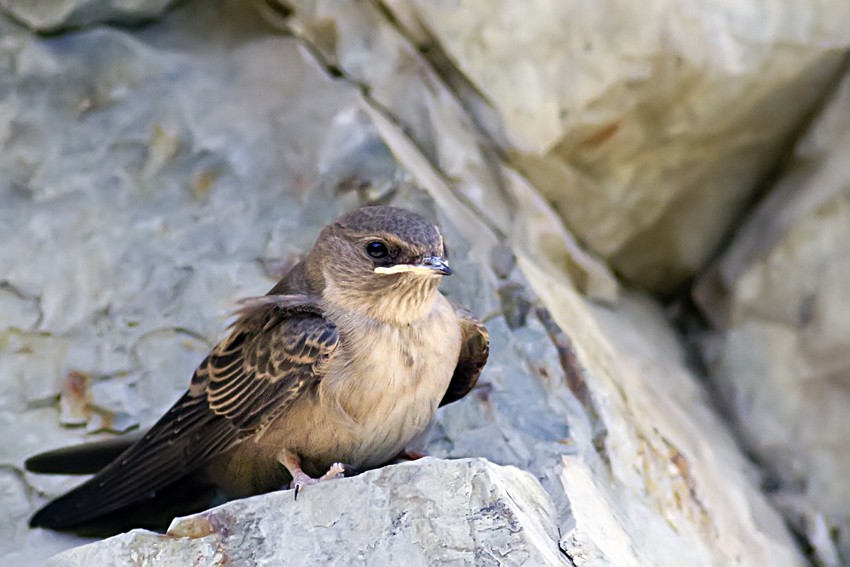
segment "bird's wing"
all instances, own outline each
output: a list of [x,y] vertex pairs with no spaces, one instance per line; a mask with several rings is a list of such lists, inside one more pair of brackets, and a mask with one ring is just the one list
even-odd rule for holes
[[321,305],[316,299],[301,295],[264,296],[247,302],[229,335],[216,346],[195,372],[190,389],[140,440],[90,480],[47,505],[34,515],[29,524],[57,529],[69,528],[148,497],[235,445],[241,437],[255,432],[281,413],[299,394],[316,385],[320,379],[321,363],[336,347],[338,336],[336,328],[322,317]]
[[477,319],[473,313],[463,307],[455,306],[455,313],[461,327],[461,348],[458,362],[447,390],[440,404],[442,406],[458,400],[465,396],[475,385],[481,372],[487,361],[489,353],[489,335],[483,324]]
[[244,434],[256,432],[283,412],[295,398],[318,384],[322,362],[335,350],[339,337],[336,327],[323,318],[320,302],[307,296],[266,296],[249,301],[230,336],[219,344],[195,373],[192,388],[204,390],[210,408],[215,414],[225,417]]

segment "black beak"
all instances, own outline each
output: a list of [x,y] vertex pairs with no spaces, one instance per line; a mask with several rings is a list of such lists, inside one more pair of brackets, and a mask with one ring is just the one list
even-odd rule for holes
[[430,256],[424,258],[421,265],[429,268],[440,275],[447,276],[452,275],[452,271],[444,259],[438,256]]

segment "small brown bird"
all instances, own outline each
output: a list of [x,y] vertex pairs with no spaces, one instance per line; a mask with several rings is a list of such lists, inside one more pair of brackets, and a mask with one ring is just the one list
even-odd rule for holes
[[[29,525],[68,530],[153,497],[193,472],[219,487],[229,497],[242,497],[278,489],[289,483],[296,489],[342,475],[350,467],[363,471],[390,462],[430,421],[438,407],[460,399],[472,389],[488,357],[488,333],[469,311],[452,305],[437,289],[442,277],[451,274],[438,228],[417,214],[390,207],[374,205],[345,214],[322,231],[312,251],[265,296],[248,300],[229,333],[196,369],[188,392],[144,435],[88,481],[46,505],[33,516]],[[60,472],[56,463],[68,456],[68,449],[31,458],[27,467],[42,472]],[[77,466],[76,472],[86,472],[89,466]]]

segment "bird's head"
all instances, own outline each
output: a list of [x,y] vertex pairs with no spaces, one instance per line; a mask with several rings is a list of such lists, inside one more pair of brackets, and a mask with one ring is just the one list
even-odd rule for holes
[[323,298],[330,304],[380,320],[398,324],[407,324],[425,316],[433,305],[441,278],[452,273],[447,264],[442,236],[436,226],[417,214],[397,208],[385,206],[370,206],[345,214],[323,230],[310,256],[316,255],[321,261],[320,269],[324,280]]

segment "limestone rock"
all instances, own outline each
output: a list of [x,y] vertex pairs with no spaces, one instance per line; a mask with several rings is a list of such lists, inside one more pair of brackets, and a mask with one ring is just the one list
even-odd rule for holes
[[159,16],[175,0],[0,0],[0,8],[17,20],[40,32],[53,32],[63,28],[83,26],[105,22],[128,23],[140,23]]
[[[692,372],[687,369],[682,350],[659,308],[641,296],[627,296],[613,309],[594,306],[581,299],[541,252],[547,241],[510,240],[524,278],[517,282],[511,277],[499,289],[499,293],[524,293],[532,308],[490,322],[493,355],[483,377],[492,387],[482,394],[483,416],[470,399],[446,408],[438,424],[447,439],[432,438],[426,450],[444,456],[479,455],[535,471],[561,510],[562,549],[579,565],[681,565],[771,564],[799,565],[802,561],[781,520],[753,485],[757,476],[738,451],[734,441],[713,413]],[[450,122],[422,137],[415,120],[423,114],[401,112],[402,104],[393,99],[380,74],[364,71],[398,59],[409,64],[394,67],[394,79],[422,98],[420,105],[433,117],[450,111],[443,85],[400,54],[387,23],[357,3],[358,24],[348,21],[355,4],[301,2],[293,17],[304,31],[322,25],[338,34],[327,57],[360,81],[375,78],[378,85],[368,91],[392,117],[370,105],[370,115],[382,137],[397,157],[442,208],[465,241],[485,244],[493,230],[485,218],[469,215],[456,192],[458,188],[469,201],[477,193],[486,215],[501,212],[499,197],[486,176],[486,159],[470,160],[474,152],[466,149],[462,155],[475,165],[463,173],[470,182],[458,182],[460,166],[449,157],[470,146]],[[510,352],[517,352],[541,382],[537,385],[525,378]],[[556,425],[558,419],[570,424],[567,439]],[[357,37],[382,38],[371,42],[356,41]],[[456,168],[447,176],[441,167]],[[501,306],[522,306],[522,300]],[[706,442],[714,449],[707,455]]]
[[[252,8],[235,3],[201,1],[174,11],[161,23],[131,32],[105,27],[43,38],[0,16],[0,240],[0,444],[0,508],[8,513],[0,525],[0,556],[17,566],[30,564],[80,540],[26,528],[27,517],[49,497],[69,489],[80,480],[23,474],[23,461],[34,453],[105,436],[100,431],[150,426],[185,390],[192,372],[223,332],[239,298],[266,293],[278,277],[274,263],[306,248],[324,225],[352,204],[335,203],[333,182],[322,170],[348,158],[352,174],[363,173],[379,184],[399,171],[394,161],[358,119],[357,89],[330,79],[307,57],[294,39],[273,35]],[[352,128],[365,134],[362,149],[349,147]],[[74,427],[61,426],[63,407]]]
[[648,567],[690,565],[804,565],[784,523],[758,490],[758,475],[739,450],[728,429],[713,412],[708,397],[685,360],[685,353],[660,308],[645,296],[626,294],[616,308],[590,306],[578,299],[572,291],[524,263],[529,279],[545,304],[552,306],[554,319],[570,338],[576,355],[569,382],[578,399],[585,399],[585,423],[571,417],[572,436],[578,446],[578,458],[565,456],[557,469],[560,483],[570,503],[574,527],[562,529],[562,547],[577,565],[620,565]]
[[[369,85],[364,97],[367,103],[384,111],[414,143],[425,158],[440,170],[445,198],[463,201],[464,208],[471,209],[488,225],[488,230],[547,263],[551,269],[569,278],[580,291],[599,301],[614,301],[618,291],[616,279],[605,265],[582,249],[538,193],[515,171],[505,165],[481,139],[475,123],[426,58],[407,39],[404,31],[391,25],[385,14],[375,6],[360,2],[325,2],[310,0],[285,1],[269,0],[266,5],[277,4],[281,9],[268,14],[271,20],[302,37],[314,48],[328,67],[343,71],[346,77],[360,85]],[[291,14],[280,22],[279,13]],[[482,250],[484,257],[489,260],[489,251]]]
[[705,343],[705,352],[712,365],[712,373],[736,418],[743,437],[758,459],[771,471],[775,493],[774,498],[801,532],[808,534],[824,566],[850,563],[850,398],[850,284],[850,134],[850,76],[845,77],[829,105],[798,144],[786,174],[737,235],[731,247],[698,285],[695,295],[718,329]]
[[553,204],[576,236],[630,280],[655,292],[667,293],[698,272],[744,206],[786,140],[817,101],[840,66],[843,51],[850,42],[850,5],[842,0],[788,3],[782,0],[689,2],[678,0],[580,2],[555,0],[532,0],[521,4],[508,0],[388,0],[388,4],[426,51],[445,50],[447,60],[453,61],[497,111],[505,123],[503,151]]
[[[478,387],[465,399],[441,409],[419,448],[439,458],[481,457],[530,472],[548,494],[546,538],[560,532],[560,548],[581,566],[664,564],[683,556],[694,566],[800,565],[802,560],[784,525],[757,489],[758,479],[709,405],[660,307],[645,296],[627,293],[617,302],[616,285],[605,266],[581,251],[541,196],[480,139],[475,119],[377,3],[333,1],[295,9],[290,22],[301,26],[298,39],[274,32],[240,1],[192,0],[179,4],[160,21],[144,29],[122,30],[108,26],[44,39],[0,18],[0,139],[0,270],[4,305],[12,305],[0,334],[0,463],[0,509],[11,511],[0,527],[0,556],[16,566],[34,564],[50,550],[83,542],[25,526],[29,513],[79,480],[23,474],[22,461],[32,453],[103,435],[60,426],[62,381],[74,371],[90,378],[78,399],[149,425],[186,389],[193,368],[221,335],[237,299],[266,292],[314,241],[321,227],[345,210],[376,200],[414,209],[438,222],[451,250],[453,274],[441,288],[451,298],[485,317],[493,352]],[[505,475],[498,484],[527,493],[526,475]],[[131,534],[122,541],[160,541]],[[367,480],[397,473],[376,471]],[[608,308],[587,300],[606,299]]]
[[136,564],[153,567],[194,565],[351,565],[386,566],[402,564],[414,566],[446,565],[569,566],[569,562],[559,549],[554,505],[534,477],[513,467],[499,467],[481,459],[444,461],[427,458],[414,463],[398,465],[305,489],[296,501],[289,490],[233,502],[194,516],[176,519],[165,536],[139,530],[62,553],[48,561],[50,567],[63,567],[120,564],[132,557]]

